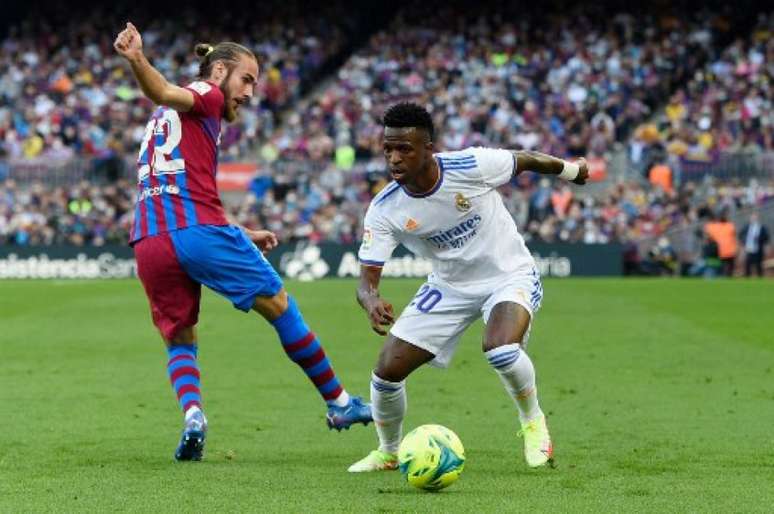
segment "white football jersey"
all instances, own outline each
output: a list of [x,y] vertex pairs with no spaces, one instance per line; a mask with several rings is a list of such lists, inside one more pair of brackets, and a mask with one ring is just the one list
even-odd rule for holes
[[434,154],[439,164],[441,176],[436,186],[426,194],[418,195],[410,193],[395,182],[390,183],[373,199],[365,216],[363,240],[359,252],[359,258],[362,264],[382,265],[387,261],[398,244],[402,244],[416,255],[430,259],[434,269],[428,280],[439,280],[457,288],[464,288],[473,293],[487,290],[503,280],[504,275],[521,272],[529,273],[534,267],[534,261],[495,187],[508,183],[515,170],[515,156],[508,150],[473,147],[464,150]]

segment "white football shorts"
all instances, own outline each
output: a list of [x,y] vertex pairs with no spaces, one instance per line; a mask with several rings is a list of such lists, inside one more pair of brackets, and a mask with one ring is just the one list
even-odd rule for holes
[[[531,314],[530,327],[535,314],[540,307],[543,295],[541,280],[537,270],[533,269],[530,273],[513,274],[505,277],[497,286],[482,294],[472,294],[431,279],[421,286],[417,293],[390,330],[394,336],[432,353],[436,356],[429,364],[443,368],[448,367],[463,333],[480,315],[487,324],[491,312],[495,305],[504,302],[514,302],[524,307]],[[529,327],[521,344],[526,345],[530,331]]]

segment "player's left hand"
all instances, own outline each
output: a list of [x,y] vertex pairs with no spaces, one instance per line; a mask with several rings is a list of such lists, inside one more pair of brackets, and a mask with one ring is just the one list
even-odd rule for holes
[[575,163],[580,167],[579,172],[576,178],[572,182],[579,185],[584,185],[589,177],[589,169],[588,164],[585,158],[581,158]]
[[276,236],[273,232],[264,230],[255,230],[245,229],[245,232],[249,239],[265,254],[278,246],[278,240]]

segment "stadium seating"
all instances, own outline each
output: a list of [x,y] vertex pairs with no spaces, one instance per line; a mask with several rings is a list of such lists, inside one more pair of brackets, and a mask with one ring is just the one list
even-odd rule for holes
[[[580,190],[524,176],[516,188],[503,188],[504,198],[527,240],[594,243],[635,241],[660,234],[669,227],[694,220],[708,207],[758,205],[773,195],[771,179],[747,180],[718,186],[707,183],[680,185],[681,162],[709,162],[721,152],[772,152],[772,68],[774,61],[773,16],[760,15],[754,31],[743,31],[719,13],[666,12],[635,17],[629,14],[604,16],[593,8],[549,14],[546,24],[514,7],[483,7],[471,15],[457,4],[404,6],[388,26],[376,32],[325,81],[305,95],[302,86],[349,48],[355,16],[340,16],[345,5],[335,2],[324,18],[301,11],[291,2],[251,25],[226,18],[199,35],[197,14],[189,11],[173,24],[149,21],[142,28],[149,54],[164,75],[183,83],[197,72],[189,51],[197,40],[229,38],[246,43],[260,53],[264,68],[260,99],[223,133],[221,159],[249,159],[263,163],[247,195],[230,208],[243,225],[273,229],[283,241],[357,241],[365,206],[385,182],[379,140],[379,117],[388,104],[401,100],[419,101],[431,109],[439,131],[438,145],[449,150],[477,144],[533,149],[567,157],[583,155],[606,157],[617,148],[625,148],[631,168],[646,173],[656,161],[669,162],[676,174],[674,191],[634,180],[588,195]],[[26,22],[12,29],[2,42],[0,82],[0,180],[8,173],[8,163],[31,162],[52,163],[85,157],[120,161],[134,154],[150,108],[110,46],[109,37],[95,38],[96,33],[110,33],[122,13],[95,12],[86,24],[82,18],[63,27],[62,36],[45,37],[47,22]],[[30,185],[7,181],[0,196],[0,243],[22,245],[69,243],[79,245],[126,241],[134,186],[124,178],[101,188],[87,182],[71,189],[44,181]],[[117,177],[131,177],[129,165]]]

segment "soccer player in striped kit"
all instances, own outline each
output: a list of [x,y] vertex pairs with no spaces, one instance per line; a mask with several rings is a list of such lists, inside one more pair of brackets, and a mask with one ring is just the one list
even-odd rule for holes
[[215,180],[221,119],[234,122],[242,105],[252,98],[259,73],[257,60],[249,49],[232,42],[195,46],[200,63],[198,80],[184,87],[172,85],[148,62],[143,53],[141,35],[130,22],[114,41],[115,50],[127,60],[144,94],[158,106],[147,125],[138,157],[138,192],[130,243],[134,249],[139,277],[149,299],[153,320],[166,342],[168,354],[168,374],[184,414],[184,429],[174,457],[180,461],[201,460],[208,425],[202,409],[196,331],[202,283],[230,300],[238,310],[259,312],[274,327],[288,356],[302,368],[327,403],[327,421],[329,428],[340,430],[358,422],[366,424],[371,421],[370,405],[345,392],[319,341],[306,324],[294,300],[286,292],[279,276],[262,254],[277,246],[276,236],[268,231],[246,229],[229,224],[219,198]]

